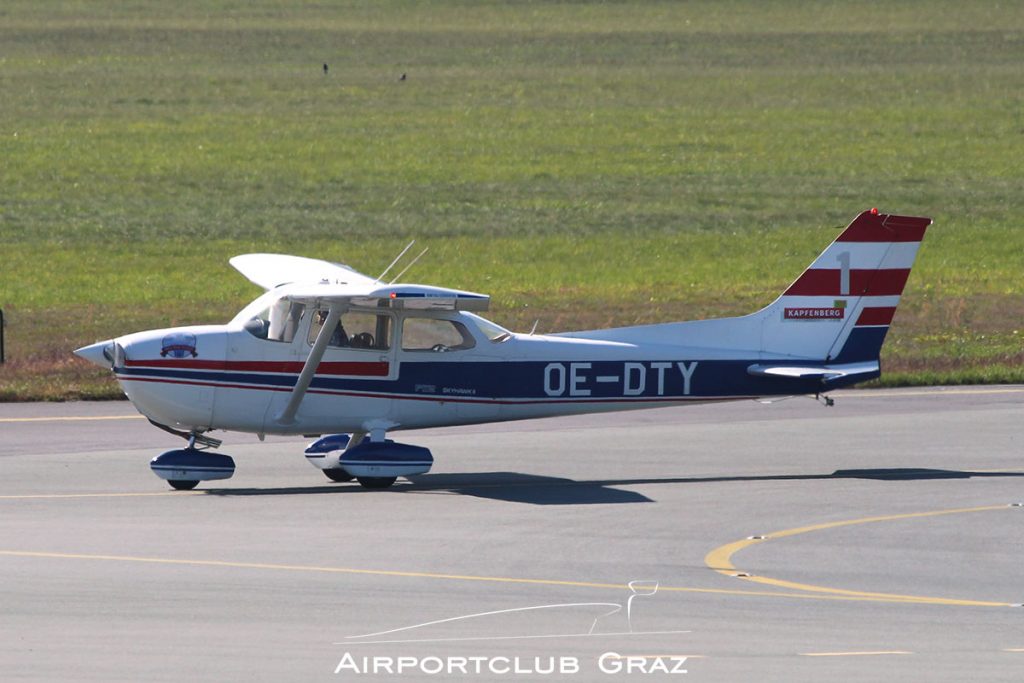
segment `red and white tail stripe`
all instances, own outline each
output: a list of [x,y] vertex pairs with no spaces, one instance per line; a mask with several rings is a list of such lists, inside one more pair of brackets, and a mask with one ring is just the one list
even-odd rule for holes
[[845,230],[786,291],[784,295],[807,296],[874,296],[901,295],[926,228],[932,221],[927,218],[892,216],[864,211]]
[[[881,214],[872,210],[861,213],[844,231],[783,294],[780,298],[765,310],[764,350],[812,358],[821,357],[833,360],[840,356],[876,356],[885,332],[892,320],[926,229],[931,222],[929,218]],[[863,328],[876,328],[871,336],[853,333]]]
[[853,363],[877,360],[879,351],[898,304],[925,230],[931,222],[929,218],[888,215],[872,210],[861,213],[785,292],[769,306],[747,316],[569,333],[565,336],[638,344],[685,345],[692,348],[715,349],[724,357],[800,363]]

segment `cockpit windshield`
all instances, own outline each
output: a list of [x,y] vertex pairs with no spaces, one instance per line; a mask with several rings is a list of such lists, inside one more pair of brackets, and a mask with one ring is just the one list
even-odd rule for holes
[[306,308],[304,304],[291,301],[286,297],[276,297],[264,295],[245,308],[238,314],[233,322],[240,322],[246,331],[260,339],[289,343],[293,340],[300,327]]
[[469,313],[465,313],[466,316],[472,319],[482,333],[493,343],[500,343],[512,338],[513,334],[508,330],[486,319],[474,314]]

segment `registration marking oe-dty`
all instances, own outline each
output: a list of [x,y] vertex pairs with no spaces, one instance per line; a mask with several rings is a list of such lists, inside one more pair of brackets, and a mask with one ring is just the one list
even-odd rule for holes
[[591,376],[592,362],[548,363],[544,370],[544,390],[547,396],[554,397],[564,396],[585,397],[591,395],[591,390],[585,386],[592,380],[598,383],[621,383],[623,396],[642,396],[647,388],[648,378],[653,375],[653,380],[656,384],[656,396],[664,396],[665,390],[666,374],[674,368],[680,373],[683,383],[683,395],[691,395],[691,379],[698,365],[698,361],[686,362],[657,361],[653,362],[636,362],[630,361],[622,363],[622,372],[618,375]]

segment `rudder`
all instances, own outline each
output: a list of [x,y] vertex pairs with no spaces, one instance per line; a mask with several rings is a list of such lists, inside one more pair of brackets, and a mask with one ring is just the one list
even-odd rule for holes
[[898,304],[926,229],[932,222],[930,218],[882,214],[873,209],[861,213],[777,300],[763,310],[762,352],[768,355],[804,358],[839,364],[876,360]]

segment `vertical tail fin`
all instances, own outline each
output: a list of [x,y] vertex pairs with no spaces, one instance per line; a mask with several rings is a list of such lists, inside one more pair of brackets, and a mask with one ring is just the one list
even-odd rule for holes
[[771,305],[745,316],[567,333],[562,336],[636,344],[659,344],[686,347],[689,355],[704,353],[718,357],[757,361],[747,369],[753,375],[793,378],[819,378],[825,388],[835,388],[879,376],[880,350],[927,227],[932,223],[930,218],[880,214],[874,209],[859,214],[833,243]]
[[766,355],[795,356],[840,364],[877,360],[884,340],[926,229],[933,222],[929,218],[881,214],[874,209],[859,214],[844,231],[776,301],[762,310],[762,352]]

